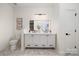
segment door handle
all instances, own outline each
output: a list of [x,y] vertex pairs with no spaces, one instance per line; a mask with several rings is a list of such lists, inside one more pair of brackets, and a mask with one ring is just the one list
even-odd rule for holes
[[66,35],[71,35],[68,33],[66,33]]

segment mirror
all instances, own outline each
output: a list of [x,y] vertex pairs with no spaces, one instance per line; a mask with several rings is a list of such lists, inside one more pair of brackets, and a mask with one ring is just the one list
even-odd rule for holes
[[34,23],[34,30],[38,31],[39,32],[48,32],[49,30],[49,21],[47,20],[35,20]]
[[50,21],[48,20],[30,20],[30,31],[39,32],[45,32],[45,33],[49,32],[49,27],[50,23],[49,25]]

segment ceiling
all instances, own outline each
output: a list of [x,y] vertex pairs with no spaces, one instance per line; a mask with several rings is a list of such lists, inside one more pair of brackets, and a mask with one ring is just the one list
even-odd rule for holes
[[55,3],[13,3],[15,6],[20,7],[53,7],[58,4]]

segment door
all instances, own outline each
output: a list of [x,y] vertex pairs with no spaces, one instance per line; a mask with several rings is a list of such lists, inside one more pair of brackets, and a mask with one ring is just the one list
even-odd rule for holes
[[78,50],[79,53],[79,15],[78,14],[79,12],[75,13],[77,14],[76,17],[76,47]]
[[64,12],[63,17],[64,15],[63,19],[63,23],[62,27],[63,31],[63,40],[64,44],[63,42],[64,46],[64,50],[67,52],[73,52],[76,47],[76,37],[75,33],[76,29],[75,31],[76,21],[76,14],[75,13],[76,11],[72,9],[66,9],[68,10],[64,10]]

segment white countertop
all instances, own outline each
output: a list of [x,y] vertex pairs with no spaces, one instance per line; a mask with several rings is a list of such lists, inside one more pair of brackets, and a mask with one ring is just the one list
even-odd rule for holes
[[41,32],[40,33],[38,32],[34,33],[25,31],[22,31],[23,34],[57,34],[55,33],[50,32],[52,33],[49,32],[47,33]]
[[55,33],[22,33],[25,34],[46,34],[44,35],[49,34],[57,34]]

